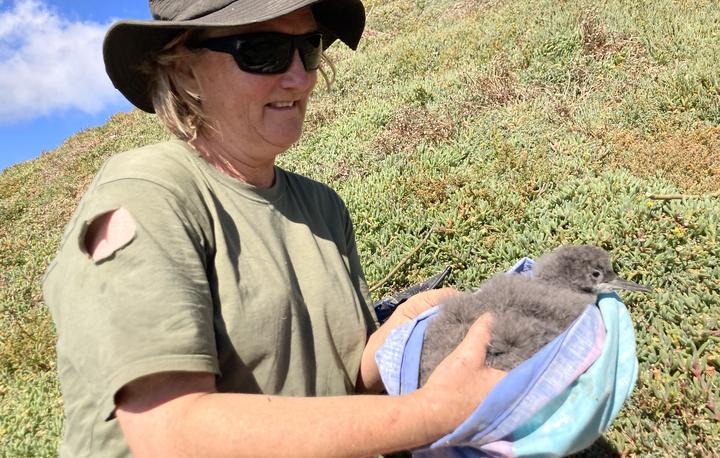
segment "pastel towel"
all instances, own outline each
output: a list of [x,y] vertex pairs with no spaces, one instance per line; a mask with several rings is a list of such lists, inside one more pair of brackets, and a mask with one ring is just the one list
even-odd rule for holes
[[[589,305],[568,329],[533,356],[508,373],[469,417],[452,432],[427,447],[413,451],[414,457],[496,457],[563,456],[588,448],[608,428],[634,387],[638,370],[633,326],[626,308],[615,294],[601,295],[597,305]],[[376,358],[385,387],[390,395],[407,394],[417,389],[419,361],[425,327],[439,310],[435,307],[394,330],[377,353]],[[524,259],[510,270],[515,273],[528,272],[532,267],[532,260]]]

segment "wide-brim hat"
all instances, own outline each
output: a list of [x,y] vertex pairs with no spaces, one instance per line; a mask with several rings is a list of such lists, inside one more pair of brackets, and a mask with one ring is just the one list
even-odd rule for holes
[[201,1],[179,0],[148,0],[154,20],[125,20],[114,23],[107,32],[103,46],[103,53],[106,71],[115,87],[135,106],[152,114],[154,109],[151,99],[149,77],[141,71],[140,67],[148,58],[168,44],[175,37],[186,30],[244,25],[266,21],[289,13],[305,6],[310,6],[323,38],[323,44],[325,48],[338,39],[353,49],[357,48],[365,23],[365,11],[361,0],[209,0]]

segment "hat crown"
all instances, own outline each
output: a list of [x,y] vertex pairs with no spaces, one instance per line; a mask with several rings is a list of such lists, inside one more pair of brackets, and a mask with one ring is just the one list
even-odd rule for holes
[[234,2],[236,0],[203,0],[199,1],[181,0],[149,0],[149,8],[155,20],[170,21],[183,21],[198,18],[219,10]]

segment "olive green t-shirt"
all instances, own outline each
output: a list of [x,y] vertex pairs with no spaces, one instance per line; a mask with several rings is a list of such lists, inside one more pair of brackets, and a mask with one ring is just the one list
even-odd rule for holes
[[[168,371],[215,372],[218,391],[303,396],[343,395],[353,392],[361,355],[367,336],[376,326],[356,249],[350,216],[339,196],[327,186],[276,167],[273,187],[260,189],[219,173],[183,141],[175,140],[113,156],[98,173],[65,231],[60,249],[44,280],[44,296],[56,323],[58,366],[66,413],[65,430],[60,456],[130,456],[114,415],[114,394],[128,382],[149,374]],[[121,207],[130,212],[136,224],[135,236],[128,244],[98,263],[90,259],[84,245],[85,230],[96,217]]]

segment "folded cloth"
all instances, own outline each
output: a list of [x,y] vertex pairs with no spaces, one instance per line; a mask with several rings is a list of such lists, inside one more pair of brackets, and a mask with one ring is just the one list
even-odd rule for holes
[[[508,373],[494,388],[470,416],[452,432],[426,447],[413,452],[414,457],[488,457],[561,456],[577,452],[591,445],[609,426],[630,394],[637,378],[637,363],[634,330],[627,309],[615,294],[601,295],[597,305],[589,305],[567,330],[549,343],[533,356]],[[394,330],[375,356],[386,389],[390,395],[408,394],[418,388],[418,372],[424,330],[439,309],[435,307]],[[528,273],[532,268],[532,261],[526,258],[517,263],[509,272]]]

